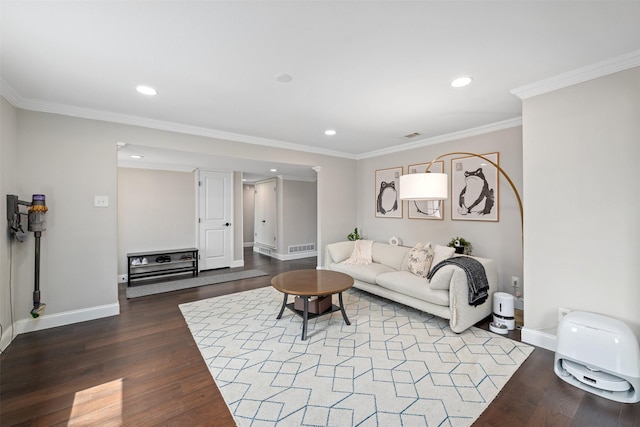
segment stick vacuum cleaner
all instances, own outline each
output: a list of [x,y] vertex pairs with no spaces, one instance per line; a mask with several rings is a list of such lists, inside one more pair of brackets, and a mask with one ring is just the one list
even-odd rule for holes
[[33,318],[38,318],[45,308],[45,304],[40,301],[40,288],[39,284],[40,268],[40,242],[41,234],[46,228],[45,218],[44,216],[48,209],[45,202],[45,195],[35,193],[32,197],[32,202],[29,208],[28,219],[28,230],[34,232],[35,242],[34,282],[33,302],[34,306],[30,312]]
[[21,215],[23,215],[19,210],[19,205],[28,206],[28,231],[34,232],[35,242],[34,284],[33,301],[33,308],[30,313],[33,318],[38,318],[45,308],[45,304],[40,301],[40,286],[39,282],[40,268],[40,240],[42,232],[46,230],[45,214],[48,209],[45,202],[45,195],[39,194],[33,194],[31,202],[21,201],[14,195],[7,195],[7,216],[10,226],[10,230],[15,236],[18,241],[23,242],[26,240],[26,233],[23,231],[21,223]]

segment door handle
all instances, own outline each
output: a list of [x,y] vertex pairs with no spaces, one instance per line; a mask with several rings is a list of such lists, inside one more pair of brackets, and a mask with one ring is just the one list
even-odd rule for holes
[[266,220],[263,220],[260,222],[265,223],[266,223]]
[[232,225],[228,222],[224,224],[224,225],[228,227],[228,226]]

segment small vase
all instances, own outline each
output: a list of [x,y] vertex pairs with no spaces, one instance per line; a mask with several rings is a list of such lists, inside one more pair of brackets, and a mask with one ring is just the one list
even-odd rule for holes
[[458,254],[464,254],[465,248],[464,246],[457,246],[459,247],[455,247],[455,253]]

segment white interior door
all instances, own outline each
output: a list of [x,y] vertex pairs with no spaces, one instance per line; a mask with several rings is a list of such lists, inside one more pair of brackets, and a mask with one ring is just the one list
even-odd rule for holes
[[270,181],[260,182],[255,184],[255,193],[254,240],[256,244],[276,248],[277,217],[276,184],[275,180]]
[[199,197],[199,245],[200,257],[199,266],[200,270],[206,270],[227,267],[231,266],[232,242],[232,192],[232,172],[223,172],[198,171]]

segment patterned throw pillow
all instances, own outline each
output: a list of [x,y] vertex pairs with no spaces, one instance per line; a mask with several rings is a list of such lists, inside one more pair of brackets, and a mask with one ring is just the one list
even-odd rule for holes
[[420,243],[420,246],[416,245],[409,251],[408,258],[408,268],[411,273],[419,277],[426,278],[430,269],[434,255],[433,250],[430,243],[423,246]]

